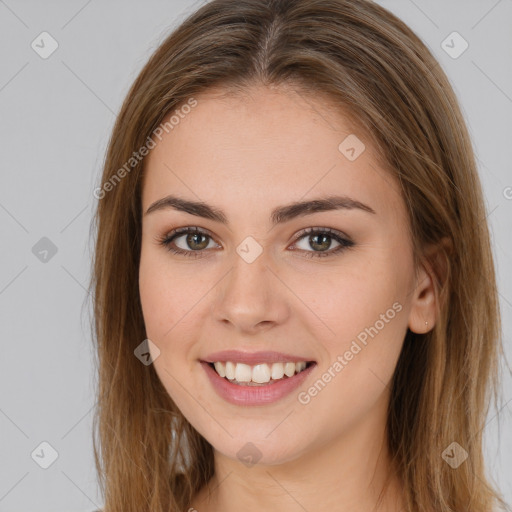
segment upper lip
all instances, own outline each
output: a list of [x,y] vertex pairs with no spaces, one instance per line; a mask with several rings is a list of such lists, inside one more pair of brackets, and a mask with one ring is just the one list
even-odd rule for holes
[[313,361],[313,359],[300,356],[271,351],[248,352],[244,352],[236,350],[227,350],[213,353],[201,360],[210,363],[229,361],[235,363],[242,363],[250,365],[254,365],[259,363],[296,362],[308,362]]

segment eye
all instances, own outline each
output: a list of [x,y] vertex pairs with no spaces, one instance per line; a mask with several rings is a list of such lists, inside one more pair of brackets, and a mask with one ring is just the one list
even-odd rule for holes
[[[184,228],[179,228],[161,238],[158,238],[157,242],[165,247],[172,253],[182,255],[189,257],[201,257],[201,252],[210,245],[207,239],[212,240],[211,234],[197,227],[186,227]],[[180,242],[182,247],[176,245],[175,241],[180,239],[183,238]]]
[[[345,249],[353,246],[355,244],[346,235],[336,230],[329,228],[308,228],[301,231],[292,246],[294,249],[300,240],[308,238],[305,245],[315,249],[312,251],[300,247],[301,252],[307,253],[305,257],[325,257],[337,254]],[[157,238],[157,242],[172,253],[186,256],[187,257],[203,257],[202,253],[208,248],[213,239],[211,235],[207,231],[197,227],[186,227],[179,228],[162,237]],[[330,251],[332,240],[333,240],[339,245]]]
[[[336,230],[329,228],[307,228],[301,232],[293,246],[293,247],[297,246],[297,241],[305,240],[305,245],[317,249],[313,251],[305,249],[300,249],[307,253],[306,257],[325,257],[334,255],[354,245],[352,241],[342,233]],[[328,251],[332,244],[332,240],[335,240],[338,246],[333,249]]]

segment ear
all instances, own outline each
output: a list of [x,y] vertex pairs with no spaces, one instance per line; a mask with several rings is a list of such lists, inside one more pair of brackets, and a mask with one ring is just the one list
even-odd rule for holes
[[409,316],[408,326],[411,331],[420,334],[426,333],[434,328],[437,318],[437,311],[436,302],[438,298],[436,293],[435,282],[439,288],[446,281],[448,273],[448,256],[451,251],[452,246],[450,240],[445,237],[438,244],[431,246],[424,250],[423,259],[418,270],[415,287],[412,293],[411,308]]

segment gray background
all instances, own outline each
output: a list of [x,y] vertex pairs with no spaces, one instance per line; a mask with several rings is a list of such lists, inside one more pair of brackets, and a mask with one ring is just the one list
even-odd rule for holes
[[[0,0],[0,137],[2,151],[0,197],[1,258],[0,263],[0,435],[0,511],[88,511],[102,506],[94,470],[91,439],[94,379],[87,287],[93,245],[88,232],[95,203],[92,191],[98,185],[105,149],[115,117],[128,88],[152,52],[171,30],[202,2],[182,1],[45,1]],[[380,0],[381,4],[397,14],[424,40],[445,69],[462,104],[476,150],[488,208],[499,282],[505,344],[508,357],[512,362],[511,220],[512,216],[511,132],[512,96],[512,0],[447,1],[407,0]],[[512,502],[512,379],[505,375],[499,416],[493,408],[484,431],[488,468],[508,502]],[[50,33],[60,46],[45,60],[30,45],[44,30]],[[440,44],[455,30],[470,44],[457,59],[448,55]],[[47,441],[59,456],[46,470],[38,466],[52,455],[41,443]],[[461,40],[447,40],[453,51],[461,50]]]

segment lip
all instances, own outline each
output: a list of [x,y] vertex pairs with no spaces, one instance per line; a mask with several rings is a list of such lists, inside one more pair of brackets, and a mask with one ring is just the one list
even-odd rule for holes
[[[246,386],[234,384],[223,378],[211,367],[209,362],[204,361],[200,361],[216,393],[223,399],[231,404],[245,406],[252,406],[265,405],[277,402],[297,389],[308,377],[315,366],[316,366],[316,361],[304,370],[292,377],[285,378],[276,382],[258,386]],[[222,361],[222,359],[216,359],[216,361]],[[300,360],[295,360],[295,362],[300,362]],[[220,354],[213,354],[217,356]]]
[[265,363],[269,364],[279,362],[285,363],[288,362],[314,362],[313,358],[307,358],[295,355],[282,353],[273,351],[263,351],[250,353],[236,350],[226,350],[224,351],[216,352],[208,355],[207,357],[201,360],[202,361],[210,363],[230,361],[234,363],[242,363],[250,365],[255,365],[261,363]]

